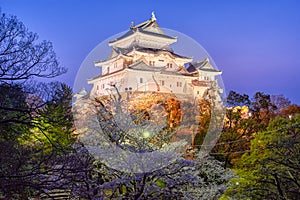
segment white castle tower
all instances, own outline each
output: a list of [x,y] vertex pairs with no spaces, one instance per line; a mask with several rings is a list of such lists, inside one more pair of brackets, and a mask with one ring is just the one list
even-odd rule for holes
[[[89,80],[88,83],[93,85],[91,95],[96,96],[109,95],[113,88],[117,88],[120,93],[130,91],[159,92],[164,93],[189,94],[201,98],[208,94],[208,90],[213,86],[218,88],[215,76],[220,75],[222,72],[213,68],[208,58],[196,62],[192,62],[192,58],[176,54],[168,46],[178,41],[176,37],[166,35],[158,25],[154,12],[150,19],[137,25],[132,24],[127,33],[109,42],[109,44],[112,48],[110,55],[107,59],[95,63],[95,65],[102,68],[102,74]],[[186,69],[184,66],[188,66]]]

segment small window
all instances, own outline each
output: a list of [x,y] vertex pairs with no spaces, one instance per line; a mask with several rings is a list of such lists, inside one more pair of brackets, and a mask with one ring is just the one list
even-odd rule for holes
[[150,61],[149,64],[150,66],[154,66],[155,62],[154,61]]
[[99,85],[97,85],[97,90],[99,90]]
[[198,90],[197,92],[198,96],[200,93]]
[[143,78],[140,78],[140,83],[143,83]]
[[117,63],[114,63],[114,68],[117,68]]
[[204,76],[204,80],[210,80],[210,78],[206,76]]
[[182,82],[177,82],[177,87],[182,87]]
[[172,68],[173,64],[172,66],[172,63],[167,63],[167,67],[170,68]]
[[102,85],[102,89],[104,89],[105,85],[103,83]]
[[161,85],[164,86],[165,85],[165,81],[163,80],[161,80]]

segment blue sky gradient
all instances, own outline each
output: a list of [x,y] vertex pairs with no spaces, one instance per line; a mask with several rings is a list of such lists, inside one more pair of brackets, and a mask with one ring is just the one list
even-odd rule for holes
[[113,35],[128,29],[131,21],[138,23],[150,18],[153,10],[161,27],[172,29],[188,35],[202,45],[212,57],[217,65],[223,72],[222,77],[227,91],[232,90],[252,96],[254,92],[261,91],[271,94],[283,94],[295,103],[300,104],[300,1],[294,0],[253,0],[249,1],[241,0],[229,0],[167,1],[143,0],[135,1],[131,0],[127,1],[57,0],[45,0],[41,1],[35,0],[0,0],[0,6],[3,13],[15,15],[32,31],[38,33],[41,40],[51,40],[61,64],[69,69],[68,73],[60,77],[60,80],[72,85],[80,65],[91,50],[104,40]]

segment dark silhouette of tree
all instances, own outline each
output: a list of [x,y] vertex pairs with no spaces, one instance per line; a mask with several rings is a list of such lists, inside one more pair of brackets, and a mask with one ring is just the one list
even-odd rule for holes
[[227,97],[227,103],[228,107],[243,106],[250,106],[251,102],[248,95],[246,94],[240,94],[234,91],[230,91]]
[[62,179],[57,177],[62,177],[59,166],[65,166],[64,159],[68,152],[72,152],[71,145],[72,122],[71,107],[72,92],[70,88],[64,84],[58,83],[42,83],[43,78],[52,78],[64,73],[66,69],[60,66],[58,62],[51,43],[46,41],[39,42],[37,34],[28,31],[24,24],[18,20],[15,16],[9,16],[0,12],[0,158],[0,196],[6,199],[26,199],[43,193],[47,193],[54,185],[58,186]]
[[23,23],[18,20],[15,16],[8,16],[0,11],[0,84],[5,83],[9,83],[19,81],[23,82],[35,77],[46,78],[52,78],[62,74],[62,73],[66,72],[66,69],[60,66],[56,58],[51,42],[45,41],[38,43],[38,35],[29,31],[28,30]]
[[[29,110],[29,107],[26,102],[26,95],[23,90],[23,88],[19,85],[14,85],[2,84],[0,87],[0,128],[1,138],[6,139],[12,139],[16,133],[18,135],[23,131],[23,127],[29,124],[31,118],[31,114]],[[16,122],[20,124],[19,126],[15,126]]]
[[291,101],[287,98],[282,95],[271,95],[271,100],[272,104],[276,106],[277,110],[276,108],[276,114],[277,114],[284,108],[290,105],[291,105]]
[[9,16],[1,12],[0,13],[0,85],[1,89],[0,110],[0,126],[2,126],[2,136],[4,136],[3,130],[8,130],[9,134],[19,135],[23,133],[22,127],[23,129],[26,125],[28,129],[36,123],[33,118],[38,115],[37,113],[44,109],[45,103],[50,99],[47,97],[53,97],[51,88],[46,88],[47,84],[35,82],[44,78],[53,78],[67,71],[65,68],[60,66],[58,62],[51,43],[46,41],[38,42],[38,38],[37,34],[30,32],[21,21],[20,21],[14,16]]
[[252,112],[253,110],[253,115],[255,119],[256,119],[258,123],[262,123],[266,125],[267,125],[269,121],[273,116],[274,118],[275,110],[277,109],[276,105],[272,102],[271,97],[269,94],[266,94],[262,92],[256,92],[253,97],[251,108]]
[[[23,111],[19,106],[13,107],[12,111],[5,113],[10,117],[8,123],[1,123],[0,138],[0,149],[1,159],[0,163],[1,167],[0,172],[0,193],[9,199],[11,198],[20,199],[44,193],[55,186],[57,187],[65,175],[61,173],[66,171],[59,170],[61,166],[68,165],[66,157],[69,153],[73,151],[71,145],[75,142],[72,138],[72,130],[73,124],[71,112],[71,90],[68,86],[58,83],[51,83],[48,87],[48,93],[43,87],[43,92],[46,96],[29,95],[31,100],[28,100],[28,94],[22,92],[17,88],[18,94],[20,98],[18,103],[23,103],[25,108]],[[38,99],[37,104],[43,106],[33,110],[28,110],[26,102],[35,100]],[[12,91],[14,94],[10,96],[14,99],[9,99],[10,95],[7,95],[6,102],[10,101],[15,103],[15,91]],[[21,117],[17,119],[17,124],[13,118],[20,113]],[[1,120],[4,121],[6,117],[1,114]],[[60,177],[55,180],[55,176]]]

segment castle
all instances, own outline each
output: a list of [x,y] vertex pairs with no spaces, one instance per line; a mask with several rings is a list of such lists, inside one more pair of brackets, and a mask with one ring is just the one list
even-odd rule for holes
[[181,94],[188,94],[194,97],[203,98],[210,92],[208,92],[213,86],[219,88],[216,80],[216,76],[221,74],[222,72],[213,68],[208,58],[194,62],[192,58],[176,54],[168,46],[176,42],[178,37],[173,37],[165,34],[163,30],[158,25],[154,13],[152,13],[152,18],[137,25],[131,24],[130,28],[125,34],[120,37],[110,41],[108,45],[112,47],[111,52],[108,58],[101,61],[95,62],[95,66],[102,67],[102,74],[93,78],[88,80],[88,84],[94,84],[90,95],[97,96],[101,96],[110,94],[113,88],[117,88],[120,93],[131,91],[138,91]]

